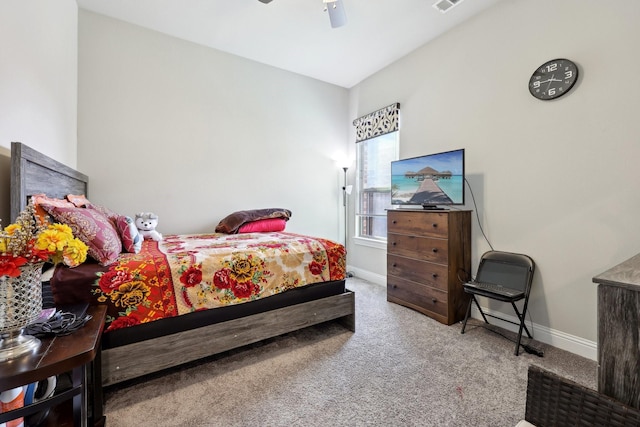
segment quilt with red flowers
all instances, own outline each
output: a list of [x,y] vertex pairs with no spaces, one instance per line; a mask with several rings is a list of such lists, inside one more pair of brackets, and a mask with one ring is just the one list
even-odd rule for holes
[[314,283],[345,279],[345,246],[329,240],[290,233],[275,233],[167,235],[159,242],[145,240],[140,254],[123,253],[116,262],[103,272],[99,272],[92,291],[94,300],[108,304],[106,331],[198,311],[248,302]]

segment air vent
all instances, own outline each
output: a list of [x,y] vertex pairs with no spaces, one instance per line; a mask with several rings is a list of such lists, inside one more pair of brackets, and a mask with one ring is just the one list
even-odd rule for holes
[[443,13],[445,13],[458,4],[462,2],[462,0],[439,0],[432,6],[436,9]]

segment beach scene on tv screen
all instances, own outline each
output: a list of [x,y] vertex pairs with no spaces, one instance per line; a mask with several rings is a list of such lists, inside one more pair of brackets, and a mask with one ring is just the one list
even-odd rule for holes
[[463,188],[464,184],[463,167],[463,151],[459,150],[435,155],[419,157],[392,162],[392,174],[391,178],[392,190],[392,204],[424,205],[422,204],[434,205],[459,204],[463,202]]

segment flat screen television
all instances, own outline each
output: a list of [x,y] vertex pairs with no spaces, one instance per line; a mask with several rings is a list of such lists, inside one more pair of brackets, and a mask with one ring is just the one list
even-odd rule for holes
[[406,205],[421,206],[425,209],[438,209],[442,206],[457,205],[464,205],[465,193],[465,153],[464,149],[437,153],[394,161],[391,162],[391,204],[399,206]]

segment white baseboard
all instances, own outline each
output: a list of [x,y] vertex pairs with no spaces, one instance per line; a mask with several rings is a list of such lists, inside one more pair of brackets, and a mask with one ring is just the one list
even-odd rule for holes
[[[535,340],[592,360],[597,360],[597,343],[583,338],[571,335],[561,331],[533,323],[532,327],[530,322],[525,323],[533,335]],[[508,322],[493,318],[488,318],[491,323],[510,331],[517,332],[518,326]],[[515,315],[509,315],[482,307],[483,311],[487,314],[501,317],[514,322],[518,322],[517,317]],[[471,318],[482,320],[482,316],[475,306],[472,306]]]
[[380,285],[386,287],[387,279],[385,275],[381,275],[374,273],[361,269],[347,265],[347,271],[351,273],[359,278],[366,280],[375,284]]
[[[531,331],[535,340],[592,360],[597,360],[597,343],[544,326],[533,323],[533,327],[528,321],[527,326]],[[378,285],[386,286],[386,276],[349,266],[347,266],[347,271],[358,277]],[[518,332],[518,327],[516,325],[493,318],[489,318],[490,322],[507,330]],[[517,322],[516,315],[508,315],[495,311],[483,307],[483,311],[487,314],[503,317],[510,321]],[[471,316],[476,319],[483,319],[475,306],[472,306]]]

